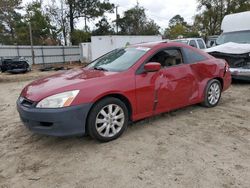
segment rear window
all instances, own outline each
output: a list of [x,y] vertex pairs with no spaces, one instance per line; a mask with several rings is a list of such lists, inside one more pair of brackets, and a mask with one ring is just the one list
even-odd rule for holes
[[195,52],[195,51],[188,48],[183,48],[184,53],[186,57],[188,65],[189,64],[194,63],[206,60],[207,58],[207,57],[197,52]]

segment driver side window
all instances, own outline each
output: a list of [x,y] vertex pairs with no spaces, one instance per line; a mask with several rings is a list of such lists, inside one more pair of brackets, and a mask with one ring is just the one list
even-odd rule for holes
[[182,55],[180,51],[181,50],[175,49],[165,49],[167,50],[163,50],[155,54],[149,61],[150,62],[156,62],[160,63],[162,68],[183,64],[183,60]]

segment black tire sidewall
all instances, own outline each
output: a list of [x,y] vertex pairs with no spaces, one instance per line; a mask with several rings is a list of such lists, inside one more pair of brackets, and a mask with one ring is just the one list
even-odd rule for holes
[[[87,121],[87,129],[90,136],[95,139],[102,142],[107,142],[115,139],[121,136],[126,129],[128,124],[128,110],[125,104],[120,100],[116,98],[112,97],[107,97],[96,103],[91,110]],[[108,105],[110,104],[115,104],[119,106],[123,109],[124,115],[125,115],[124,124],[120,132],[112,137],[104,137],[100,135],[96,129],[95,123],[96,121],[96,117],[100,111],[103,107]]]
[[[220,101],[221,96],[222,92],[222,87],[220,81],[216,80],[217,79],[213,79],[209,81],[205,90],[205,96],[203,104],[204,105],[207,107],[209,107],[209,108],[217,106]],[[219,85],[220,89],[220,96],[217,102],[218,103],[212,104],[210,103],[208,99],[208,93],[210,88],[212,84],[213,84],[216,83]]]

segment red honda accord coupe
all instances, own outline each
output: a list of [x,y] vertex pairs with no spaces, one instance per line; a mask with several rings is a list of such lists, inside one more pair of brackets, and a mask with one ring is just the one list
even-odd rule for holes
[[86,67],[76,70],[72,70],[63,72],[44,78],[35,81],[25,87],[17,101],[17,107],[20,117],[23,122],[31,131],[42,134],[57,136],[62,136],[82,134],[87,133],[92,137],[100,141],[109,141],[118,138],[126,129],[129,121],[134,121],[197,103],[201,103],[207,107],[213,107],[217,105],[220,99],[222,91],[228,89],[231,83],[231,77],[228,64],[223,60],[215,58],[202,51],[184,44],[169,42],[157,42],[140,44],[114,50],[94,61]]

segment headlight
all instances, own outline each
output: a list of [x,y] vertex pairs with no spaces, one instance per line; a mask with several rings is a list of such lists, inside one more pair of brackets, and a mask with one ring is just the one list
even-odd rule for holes
[[79,90],[73,90],[75,91],[71,91],[65,92],[50,96],[40,101],[36,106],[38,108],[60,108],[70,106],[73,101],[79,92]]

